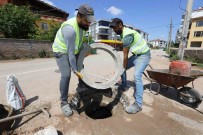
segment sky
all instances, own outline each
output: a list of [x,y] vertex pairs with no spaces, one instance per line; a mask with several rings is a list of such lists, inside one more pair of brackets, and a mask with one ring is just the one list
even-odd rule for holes
[[[110,20],[113,18],[121,18],[125,24],[130,25],[136,28],[143,30],[149,34],[149,40],[159,39],[167,41],[168,37],[170,23],[171,17],[173,22],[172,35],[172,39],[174,42],[177,30],[180,26],[182,14],[186,8],[187,4],[187,0],[41,0],[48,3],[69,13],[69,18],[74,17],[76,13],[75,9],[77,9],[80,5],[85,3],[90,5],[94,10],[96,20],[104,19],[106,20]],[[193,9],[198,9],[199,7],[203,7],[203,0],[194,0]]]

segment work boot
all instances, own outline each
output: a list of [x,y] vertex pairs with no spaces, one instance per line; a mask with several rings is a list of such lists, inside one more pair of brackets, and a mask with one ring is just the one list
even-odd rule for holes
[[142,111],[142,109],[135,101],[134,103],[126,107],[125,110],[127,113],[132,114]]
[[61,104],[61,109],[64,115],[67,116],[67,117],[72,115],[73,113],[72,109],[71,109],[69,104],[68,101],[62,101]]

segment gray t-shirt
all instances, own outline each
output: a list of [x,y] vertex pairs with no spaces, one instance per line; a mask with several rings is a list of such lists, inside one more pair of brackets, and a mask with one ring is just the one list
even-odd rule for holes
[[[73,27],[69,25],[65,25],[62,29],[62,34],[64,38],[65,44],[66,42],[68,57],[70,63],[71,69],[72,67],[73,72],[77,71],[76,61],[76,57],[74,52],[75,50],[75,46],[76,32]],[[80,41],[82,40],[83,30],[81,29],[79,29],[80,37]]]
[[123,46],[124,48],[129,47],[131,47],[129,46],[133,43],[134,39],[134,35],[133,34],[129,34],[125,36],[122,40]]

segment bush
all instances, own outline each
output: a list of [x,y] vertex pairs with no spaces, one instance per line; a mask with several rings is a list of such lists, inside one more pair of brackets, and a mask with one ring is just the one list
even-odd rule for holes
[[179,48],[179,43],[176,43],[172,45],[172,47],[177,48]]
[[45,58],[47,55],[47,53],[44,49],[38,52],[38,56],[41,58]]
[[50,30],[46,31],[38,30],[38,31],[35,37],[34,38],[38,40],[48,40],[53,42],[55,38],[57,32],[61,25],[62,24],[54,24],[56,25],[51,25],[50,28]]
[[172,54],[171,56],[170,54],[170,60],[174,61],[175,60],[180,60],[180,58],[176,55]]
[[83,44],[84,43],[88,44],[89,41],[89,44],[94,43],[93,39],[91,35],[87,36],[85,36],[83,40]]
[[7,4],[1,7],[0,8],[0,30],[2,34],[3,34],[5,38],[15,38],[28,39],[37,33],[36,32],[35,22],[39,17],[39,15],[35,15],[31,13],[28,7],[22,6],[16,6],[11,4]]
[[45,51],[44,49],[38,52],[38,57],[40,58],[44,58],[53,57],[53,53],[51,52]]

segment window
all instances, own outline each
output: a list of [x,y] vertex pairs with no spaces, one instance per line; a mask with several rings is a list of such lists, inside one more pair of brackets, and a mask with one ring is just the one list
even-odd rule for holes
[[195,31],[194,33],[194,37],[203,37],[203,31]]
[[108,34],[108,29],[100,29],[100,33],[107,34]]
[[99,26],[105,26],[109,27],[109,22],[105,21],[99,21]]
[[48,24],[44,22],[41,23],[41,27],[44,31],[48,31]]
[[190,48],[191,47],[201,47],[202,42],[191,42]]
[[196,23],[196,27],[202,27],[203,25],[203,21],[197,21]]
[[192,23],[189,23],[189,29],[191,29],[191,27]]

